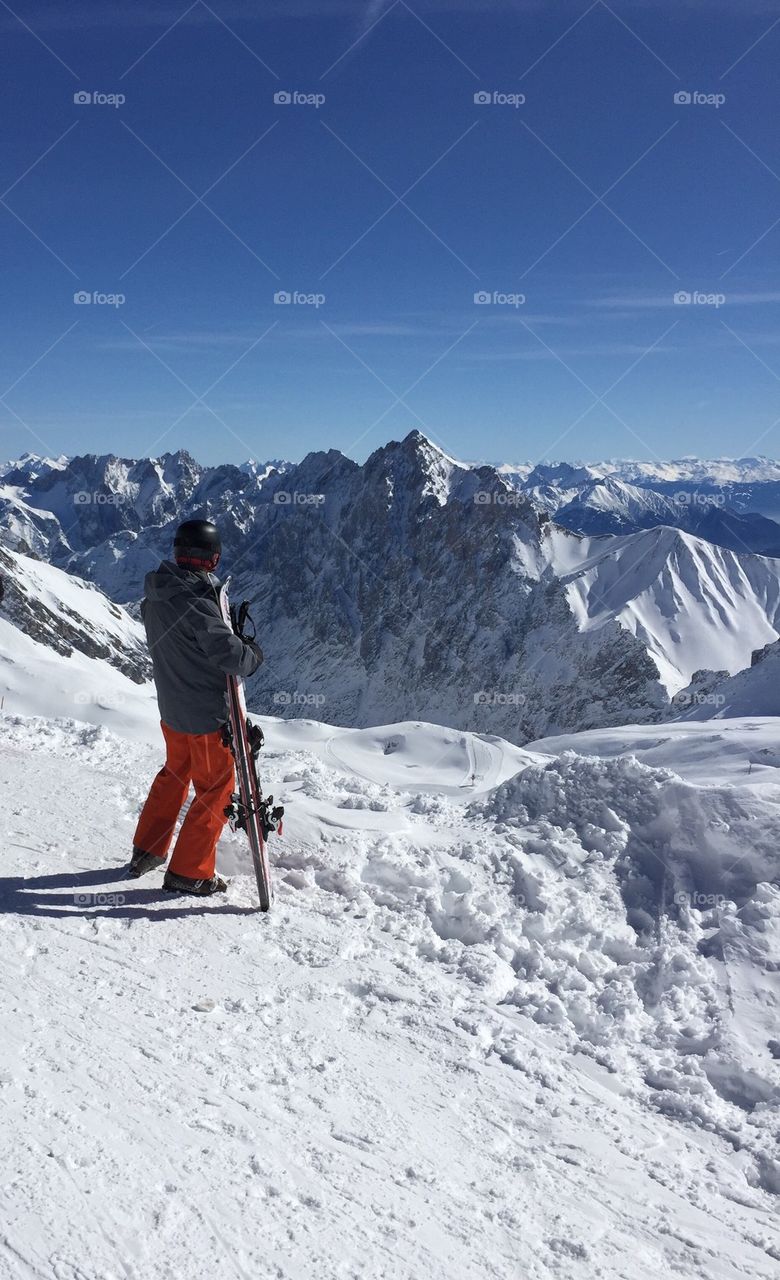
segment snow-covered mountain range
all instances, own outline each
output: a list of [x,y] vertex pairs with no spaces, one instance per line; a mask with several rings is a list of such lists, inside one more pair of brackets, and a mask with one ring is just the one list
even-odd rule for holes
[[741,552],[751,552],[774,557],[780,555],[780,523],[752,511],[743,514],[695,491],[678,491],[672,496],[608,477],[586,485],[561,506],[555,508],[549,488],[545,495],[545,505],[554,507],[551,513],[556,522],[576,532],[593,535],[630,533],[663,525],[693,534],[718,546]]
[[[490,469],[466,469],[417,438],[378,452],[364,469],[330,454],[282,473],[258,467],[235,494],[180,462],[157,463],[173,498],[122,465],[110,473],[138,502],[167,504],[189,485],[222,512],[240,582],[253,588],[264,643],[291,646],[290,669],[322,673],[316,688],[344,689],[362,674],[366,707],[439,699],[439,718],[333,727],[328,703],[287,702],[272,716],[261,684],[249,696],[266,736],[261,780],[286,807],[285,833],[271,844],[274,910],[259,923],[249,850],[242,832],[223,834],[218,863],[232,881],[220,902],[170,899],[156,877],[124,879],[133,826],[162,749],[140,624],[97,586],[56,565],[0,547],[0,775],[11,799],[0,811],[3,989],[8,993],[0,1103],[12,1163],[3,1180],[0,1264],[25,1275],[223,1275],[225,1258],[239,1258],[241,1274],[344,1276],[589,1280],[594,1276],[772,1280],[777,1271],[778,1111],[777,955],[780,944],[780,737],[777,708],[778,562],[732,552],[670,527],[588,538],[559,527]],[[462,651],[476,667],[526,677],[527,705],[471,703],[555,727],[596,726],[515,746],[497,733],[446,727],[447,680],[464,682]],[[68,565],[96,563],[126,584],[172,524],[120,529],[90,549],[87,522],[67,536],[62,494],[85,476],[69,462],[38,474],[58,500],[56,555]],[[695,666],[721,670],[695,673],[689,706],[670,708],[664,695]],[[645,720],[676,714],[663,724],[616,721],[631,697],[644,698]],[[310,509],[291,495],[325,493]]]
[[763,456],[740,458],[703,459],[691,456],[676,460],[649,462],[626,459],[615,459],[592,462],[525,464],[501,463],[498,470],[521,481],[534,476],[534,483],[541,483],[541,476],[563,476],[575,473],[594,479],[612,477],[628,484],[655,484],[659,483],[723,485],[728,484],[747,484],[780,481],[780,461]]
[[583,532],[629,531],[650,525],[654,509],[668,523],[691,532],[697,532],[722,545],[763,554],[777,547],[777,531],[751,516],[775,522],[780,518],[780,465],[771,459],[751,458],[734,461],[725,459],[711,462],[688,459],[664,464],[608,462],[590,464],[546,463],[534,466],[502,465],[496,469],[513,488],[525,493],[557,519],[569,504],[575,504],[572,513],[592,522]]
[[[640,485],[596,475],[594,467],[539,467],[511,485],[500,468],[460,464],[416,431],[375,451],[362,466],[335,451],[309,454],[301,463],[260,463],[203,467],[183,450],[157,459],[125,460],[113,456],[18,460],[0,476],[0,541],[96,584],[113,601],[135,612],[146,572],[169,554],[173,529],[185,515],[207,514],[221,525],[224,543],[223,568],[233,576],[232,595],[250,599],[267,661],[249,690],[259,705],[295,718],[314,709],[334,723],[362,725],[416,717],[499,735],[518,742],[554,732],[666,717],[670,701],[702,668],[734,674],[780,632],[780,560],[763,553],[780,547],[780,527],[758,515],[737,515],[714,501],[672,499]],[[745,477],[761,472],[756,460],[739,467]],[[704,476],[690,464],[686,479]]]

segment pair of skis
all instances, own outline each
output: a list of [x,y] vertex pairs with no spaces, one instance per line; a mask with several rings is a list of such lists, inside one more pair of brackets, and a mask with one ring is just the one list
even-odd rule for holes
[[[263,744],[263,731],[248,720],[241,677],[228,675],[226,679],[229,709],[229,721],[226,727],[226,739],[233,754],[238,788],[225,812],[232,830],[244,829],[247,834],[256,877],[261,911],[269,910],[272,900],[270,869],[266,841],[271,832],[282,833],[283,806],[273,806],[273,796],[264,797],[257,775],[257,755]],[[241,638],[245,637],[244,629],[248,621],[248,606],[245,602],[237,610],[228,603],[227,582],[220,587],[219,602],[223,618]]]

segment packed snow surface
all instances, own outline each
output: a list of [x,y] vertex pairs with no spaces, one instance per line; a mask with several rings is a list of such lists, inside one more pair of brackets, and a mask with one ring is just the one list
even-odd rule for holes
[[22,712],[35,715],[72,717],[113,728],[122,734],[147,740],[152,727],[159,721],[153,684],[139,686],[104,662],[74,650],[67,659],[21,632],[4,618],[0,617],[0,701],[6,714]]
[[[72,719],[5,716],[0,741],[3,1040],[0,1097],[5,1135],[0,1183],[0,1275],[26,1280],[277,1279],[282,1280],[482,1280],[656,1280],[660,1277],[769,1280],[780,1268],[777,1220],[778,989],[780,788],[738,771],[728,734],[746,751],[750,726],[654,726],[602,734],[603,752],[590,755],[596,734],[521,750],[496,739],[414,722],[358,731],[264,717],[263,781],[287,807],[285,834],[271,843],[276,905],[261,917],[244,837],[227,833],[220,846],[220,868],[233,877],[226,898],[205,902],[165,896],[158,873],[135,882],[123,879],[135,818],[162,752],[152,720],[144,737],[138,715],[128,737]],[[682,733],[709,744],[708,785],[686,773]],[[755,730],[780,756],[780,729],[774,721]]]
[[711,703],[707,720],[690,720],[687,715],[675,721],[651,725],[632,725],[549,737],[528,745],[528,753],[559,755],[567,751],[608,759],[629,755],[649,766],[672,770],[681,777],[702,787],[712,783],[726,784],[762,794],[772,801],[780,802],[780,758],[777,747],[780,736],[780,720],[775,716],[757,715],[723,718],[714,713]]

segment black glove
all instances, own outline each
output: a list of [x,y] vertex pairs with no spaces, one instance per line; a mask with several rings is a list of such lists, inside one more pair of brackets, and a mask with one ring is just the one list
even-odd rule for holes
[[264,660],[263,652],[259,645],[254,640],[244,639],[243,643],[254,653],[257,659],[257,664],[258,666],[262,664]]

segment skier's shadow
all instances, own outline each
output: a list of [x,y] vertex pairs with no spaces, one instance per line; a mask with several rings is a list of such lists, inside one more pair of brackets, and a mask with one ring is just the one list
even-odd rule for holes
[[194,914],[233,915],[256,914],[256,908],[188,898],[186,906],[160,906],[161,899],[168,903],[178,900],[160,887],[137,888],[139,881],[125,879],[126,867],[35,876],[0,877],[0,913],[40,917],[79,919],[140,919],[164,921],[186,918]]

